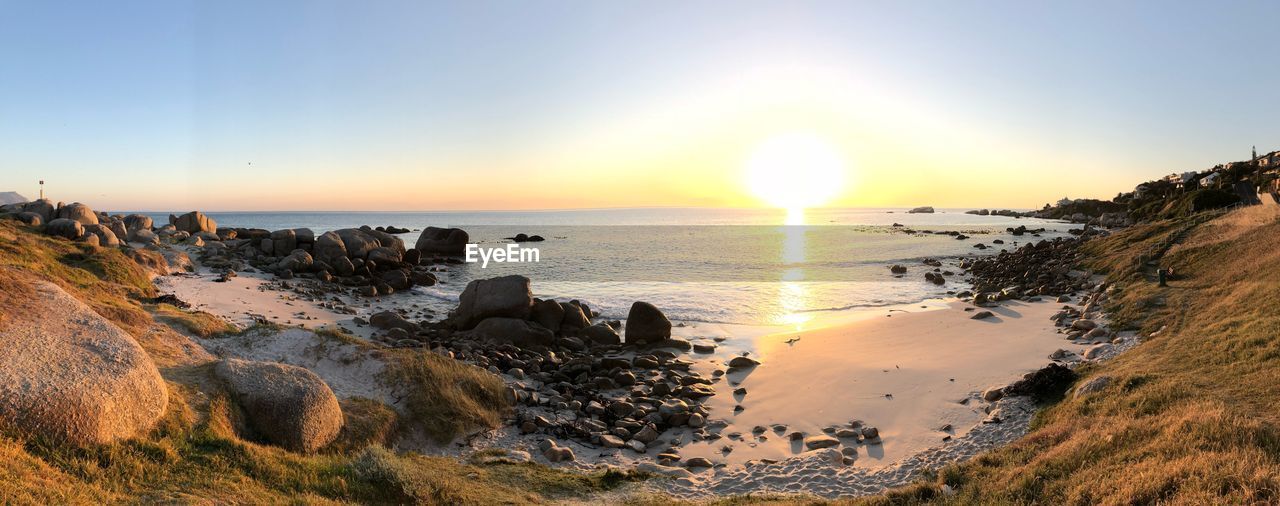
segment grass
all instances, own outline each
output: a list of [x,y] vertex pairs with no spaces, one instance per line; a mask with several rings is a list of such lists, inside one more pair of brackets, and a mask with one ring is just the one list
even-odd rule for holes
[[240,332],[237,327],[217,316],[201,311],[187,311],[166,303],[146,305],[154,318],[164,323],[184,329],[189,333],[198,337],[207,338],[233,334]]
[[511,409],[504,396],[505,385],[500,378],[483,370],[431,352],[397,349],[384,351],[389,365],[381,380],[389,384],[405,385],[408,393],[404,403],[408,411],[406,422],[422,430],[435,441],[444,443],[474,427],[498,427],[503,416]]
[[[208,315],[139,302],[155,296],[145,271],[117,249],[91,247],[42,236],[29,227],[0,219],[0,331],[13,312],[28,310],[22,302],[36,279],[54,282],[133,334],[160,365],[170,393],[168,410],[154,429],[144,437],[110,444],[75,448],[47,441],[37,437],[0,428],[0,504],[93,504],[131,502],[270,503],[336,504],[363,503],[499,504],[544,502],[575,498],[616,487],[640,476],[609,471],[583,475],[532,464],[472,465],[455,459],[396,453],[384,448],[402,424],[421,422],[437,440],[476,427],[495,426],[508,408],[502,401],[502,382],[488,372],[431,354],[399,350],[380,350],[392,363],[388,378],[411,385],[412,417],[400,417],[386,405],[369,399],[345,399],[342,404],[347,423],[335,444],[314,455],[301,455],[240,438],[238,411],[209,375],[209,365],[180,360],[181,347],[169,342],[181,336],[165,327],[169,337],[154,337],[158,322],[198,335],[216,336],[227,329]],[[351,336],[331,335],[338,343]]]
[[[1161,221],[1134,227],[1088,244],[1089,266],[1107,274],[1117,288],[1107,308],[1129,326],[1147,333],[1164,330],[1112,361],[1082,369],[1082,382],[1104,374],[1114,379],[1105,390],[1083,398],[1071,396],[1038,415],[1031,433],[1013,444],[940,471],[939,477],[883,496],[856,501],[868,504],[944,503],[949,504],[1146,504],[1277,503],[1280,499],[1280,393],[1280,229],[1280,211],[1257,207],[1238,210],[1184,232],[1189,218]],[[1165,288],[1153,286],[1133,259],[1154,248],[1167,250],[1157,266],[1175,268],[1180,275]],[[941,484],[952,486],[954,494],[941,494]]]

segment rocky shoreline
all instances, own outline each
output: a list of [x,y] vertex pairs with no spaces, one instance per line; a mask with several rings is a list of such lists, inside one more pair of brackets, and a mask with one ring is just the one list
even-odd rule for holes
[[[724,466],[708,458],[681,456],[681,445],[723,439],[724,415],[712,412],[706,404],[722,383],[734,388],[742,375],[760,364],[750,355],[718,355],[715,341],[693,342],[672,335],[673,325],[657,306],[641,301],[634,302],[626,321],[603,321],[585,302],[534,299],[530,279],[517,275],[468,281],[456,308],[446,316],[398,304],[373,312],[360,299],[375,300],[441,282],[469,239],[464,230],[428,227],[410,248],[397,235],[408,230],[392,227],[362,227],[315,234],[309,229],[264,230],[220,227],[198,211],[172,217],[159,228],[145,215],[114,216],[96,213],[83,204],[57,205],[42,201],[4,207],[24,222],[43,226],[46,234],[101,246],[128,246],[132,258],[160,273],[209,268],[224,282],[242,272],[272,275],[265,289],[289,292],[372,328],[371,341],[390,347],[419,348],[487,369],[507,381],[507,400],[516,408],[509,423],[518,438],[534,441],[544,461],[558,463],[579,459],[575,451],[627,452],[654,457],[644,469],[685,480],[688,472]],[[971,287],[954,295],[971,303],[976,317],[1007,300],[1034,302],[1048,296],[1063,304],[1083,292],[1080,307],[1064,306],[1054,320],[1069,340],[1096,344],[1082,356],[1066,352],[1050,357],[1055,362],[1018,382],[982,391],[981,398],[993,406],[1006,397],[1050,398],[1073,380],[1072,365],[1113,355],[1131,341],[1107,330],[1099,308],[1107,287],[1074,268],[1082,241],[1100,232],[1087,226],[1074,237],[1043,240],[977,259],[946,259],[956,270],[935,259],[925,260],[925,282],[941,285],[962,273]],[[847,466],[853,462],[848,449],[879,443],[879,428],[856,422],[811,435],[782,426],[762,427],[754,436],[771,435],[799,442],[807,451],[796,457]],[[963,458],[1019,434],[1006,430],[997,438],[976,431],[970,440],[983,442],[965,451],[946,451],[929,459],[930,466],[951,458]],[[877,482],[881,489],[917,477],[917,468]],[[1035,237],[1041,231],[1017,227],[1008,232]],[[902,230],[911,233],[937,233],[967,240],[963,233]],[[989,413],[988,423],[1001,423],[1001,407]],[[908,268],[895,264],[891,273],[903,276]],[[777,462],[763,462],[754,470],[764,472]],[[538,241],[542,237],[525,235],[511,240]],[[692,365],[702,362],[712,366],[700,373]],[[760,481],[767,491],[777,483]],[[838,496],[852,490],[835,487]]]

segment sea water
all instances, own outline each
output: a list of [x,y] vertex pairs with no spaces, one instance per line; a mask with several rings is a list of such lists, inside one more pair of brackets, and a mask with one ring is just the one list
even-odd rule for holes
[[[797,218],[777,209],[677,209],[663,208],[511,212],[207,212],[220,226],[269,229],[310,228],[316,233],[361,225],[406,227],[413,232],[400,235],[411,248],[422,227],[463,227],[478,246],[503,248],[516,234],[541,235],[546,241],[522,243],[522,247],[538,248],[537,262],[448,265],[436,287],[416,287],[405,299],[445,315],[469,280],[514,274],[530,277],[536,297],[584,301],[607,319],[624,319],[634,300],[652,302],[675,321],[755,325],[783,325],[872,307],[908,304],[943,297],[967,287],[954,265],[942,267],[957,273],[942,287],[925,281],[924,259],[978,257],[1033,241],[1066,235],[1075,225],[1051,220],[970,215],[959,209],[909,215],[905,209],[836,209],[808,210],[801,225],[784,224]],[[1046,228],[1043,234],[1012,236],[1008,227]],[[912,231],[958,231],[971,237],[961,241],[949,235],[908,233]],[[893,264],[908,266],[908,274],[896,278],[888,269]],[[146,213],[165,224],[169,213]],[[980,242],[990,247],[984,250],[973,247]]]

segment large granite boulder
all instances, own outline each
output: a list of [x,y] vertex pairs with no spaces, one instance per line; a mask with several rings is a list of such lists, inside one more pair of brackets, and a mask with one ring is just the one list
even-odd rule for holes
[[84,229],[82,224],[78,221],[67,218],[58,218],[45,225],[44,232],[48,235],[72,240],[76,240],[84,235]]
[[182,231],[193,234],[200,232],[211,232],[216,233],[217,227],[216,221],[206,216],[202,213],[198,211],[194,211],[178,216],[170,215],[169,221],[178,231]]
[[670,338],[672,325],[669,319],[656,307],[646,302],[638,301],[631,306],[624,328],[624,338],[626,344],[635,344],[656,343]]
[[559,331],[561,322],[564,319],[565,311],[561,304],[554,300],[539,300],[532,305],[530,320],[537,323],[543,327],[555,332]]
[[519,275],[510,275],[494,278],[470,281],[460,296],[459,305],[455,310],[452,317],[455,325],[464,330],[473,328],[482,320],[492,317],[502,317],[528,319],[533,302],[529,278]]
[[287,449],[297,452],[311,453],[332,442],[338,435],[344,423],[344,418],[336,397],[326,383],[314,373],[301,367],[271,362],[255,362],[227,358],[216,365],[215,371],[243,410],[250,425],[258,436]]
[[90,208],[86,205],[77,202],[67,205],[61,206],[57,211],[57,218],[74,220],[84,225],[91,225],[98,224],[99,220],[97,214]]
[[382,245],[375,237],[359,229],[350,228],[334,231],[343,240],[348,257],[352,259],[365,259],[370,252]]
[[465,231],[455,228],[426,227],[420,235],[414,247],[424,254],[454,256],[464,256],[466,245],[469,241],[469,235]]
[[364,226],[360,230],[376,239],[381,247],[388,248],[395,251],[397,258],[401,257],[406,253],[406,248],[403,240],[389,233]]
[[39,214],[43,222],[47,223],[57,218],[57,207],[48,199],[42,199],[23,204],[22,208],[24,212],[30,212]]
[[[347,260],[346,264],[350,265],[345,244],[342,238],[336,233],[331,231],[321,234],[315,241],[312,248],[312,252],[315,259],[323,262],[336,268],[338,259]],[[341,275],[350,275],[349,271]]]
[[551,331],[531,322],[517,318],[493,317],[482,320],[471,332],[494,343],[509,344],[524,348],[535,346],[549,346],[554,340],[554,335]]
[[283,257],[288,255],[297,248],[297,239],[295,231],[291,229],[272,231],[269,238],[272,246],[272,250],[265,253],[279,257]]
[[151,230],[153,226],[153,219],[148,216],[140,214],[132,214],[125,216],[123,220],[127,231],[131,232],[139,230]]
[[105,247],[115,247],[120,245],[120,241],[114,232],[108,227],[101,224],[92,224],[83,226],[84,234],[92,234],[98,237],[98,245]]
[[0,332],[0,422],[24,432],[75,445],[103,444],[145,434],[165,412],[168,396],[165,384],[152,360],[130,335],[54,284],[40,281],[31,283],[22,308],[14,308],[6,314],[11,318]]

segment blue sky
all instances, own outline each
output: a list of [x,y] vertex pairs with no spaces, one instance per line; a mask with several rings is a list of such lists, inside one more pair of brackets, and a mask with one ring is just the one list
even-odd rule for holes
[[845,152],[856,182],[835,205],[1036,206],[1064,195],[1109,197],[1147,178],[1246,157],[1250,145],[1280,150],[1276,105],[1279,3],[1233,2],[1195,5],[1137,2],[533,2],[0,2],[0,189],[34,194],[34,180],[44,178],[54,197],[116,209],[499,209],[673,205],[752,205],[736,181],[743,155],[773,130],[814,130]]

